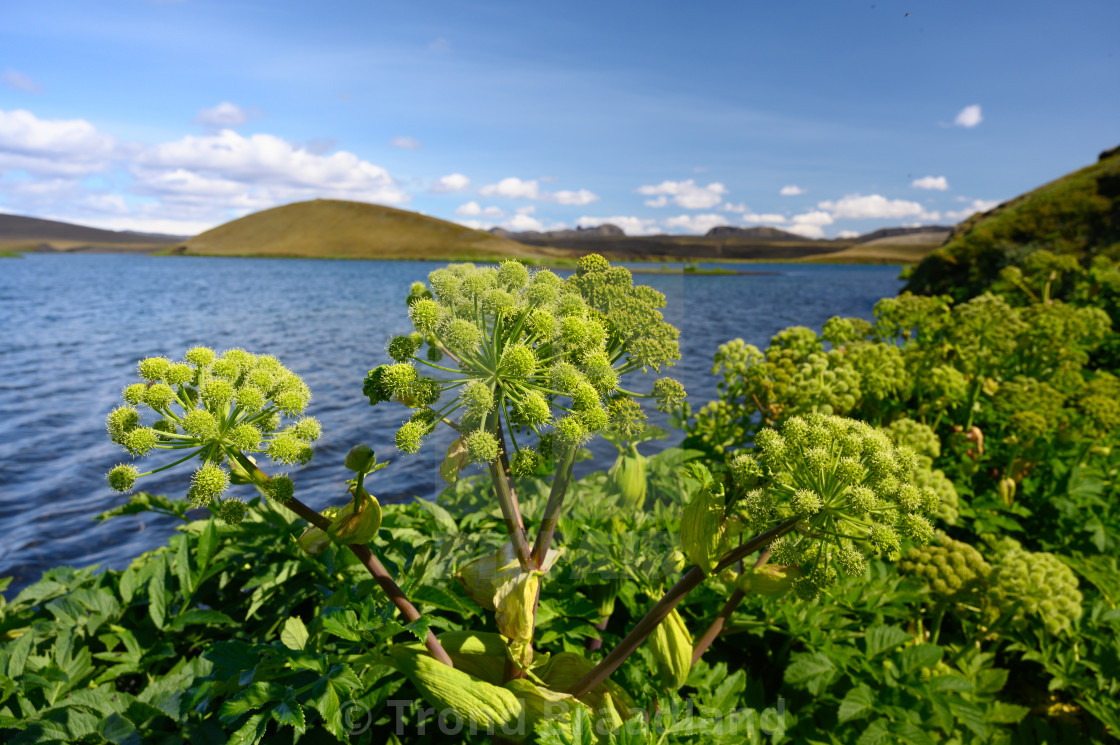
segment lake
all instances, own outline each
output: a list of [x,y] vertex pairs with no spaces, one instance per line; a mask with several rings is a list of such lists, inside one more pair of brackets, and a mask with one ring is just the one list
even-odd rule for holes
[[[301,499],[318,508],[343,500],[343,457],[353,444],[366,442],[393,465],[379,472],[370,490],[384,502],[438,495],[443,486],[435,469],[449,438],[436,438],[417,455],[401,457],[393,446],[393,436],[409,410],[391,403],[371,408],[360,390],[367,370],[389,360],[384,350],[388,337],[409,330],[404,300],[410,284],[442,263],[94,255],[31,254],[22,259],[0,259],[0,577],[14,575],[9,597],[51,566],[100,564],[122,569],[135,555],[163,544],[175,522],[148,514],[96,524],[90,518],[127,500],[106,486],[104,473],[127,457],[105,435],[104,420],[127,383],[134,382],[137,359],[161,354],[178,359],[189,346],[234,347],[275,355],[308,383],[314,394],[307,413],[321,419],[324,431],[311,464],[293,474]],[[790,264],[725,265],[759,275],[636,275],[636,280],[667,294],[666,318],[681,330],[682,361],[668,372],[683,381],[695,410],[716,395],[711,358],[718,345],[737,336],[763,347],[774,332],[795,323],[818,329],[832,315],[869,317],[875,301],[900,291],[899,267]],[[146,491],[183,496],[192,469],[187,466],[141,480]],[[610,467],[614,448],[601,442],[594,461],[580,464],[582,470]],[[642,447],[646,453],[673,440]]]

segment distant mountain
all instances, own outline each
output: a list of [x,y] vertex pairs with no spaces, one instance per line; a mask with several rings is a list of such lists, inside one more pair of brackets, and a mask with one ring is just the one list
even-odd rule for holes
[[174,249],[174,253],[210,255],[338,258],[483,260],[500,257],[539,256],[541,252],[505,238],[420,214],[375,204],[325,199],[317,199],[263,210],[224,224],[192,238]]
[[805,237],[775,228],[769,227],[758,227],[742,228],[730,226],[719,226],[711,229],[706,233],[706,237],[714,237],[744,239],[768,241],[794,241],[803,242],[807,240]]
[[161,244],[170,244],[184,240],[184,236],[175,236],[142,233],[131,231],[113,231],[45,219],[0,213],[0,246],[25,250],[75,250],[105,248],[126,248],[157,247]]
[[919,226],[915,227],[884,228],[860,236],[854,239],[854,243],[867,243],[876,240],[887,238],[895,238],[906,236],[929,233],[940,233],[946,236],[952,232],[953,226]]
[[605,223],[595,227],[569,229],[550,231],[523,231],[515,232],[496,227],[487,232],[500,237],[518,241],[527,240],[535,241],[553,239],[571,240],[607,238],[616,237],[626,237],[626,233],[616,225]]
[[1120,146],[1101,153],[1097,163],[1078,170],[1001,204],[989,211],[972,216],[956,227],[948,241],[919,264],[911,276],[907,289],[917,293],[949,294],[960,300],[974,296],[988,287],[1004,267],[1021,263],[1026,256],[1040,249],[1071,255],[1086,263],[1097,255],[1120,256]]

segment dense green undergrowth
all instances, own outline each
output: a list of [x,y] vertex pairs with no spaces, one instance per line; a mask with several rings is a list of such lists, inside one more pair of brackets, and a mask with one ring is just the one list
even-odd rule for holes
[[[1110,348],[1116,317],[1110,286],[1117,266],[1098,261],[1090,273],[1044,255],[969,302],[904,294],[878,303],[873,321],[834,318],[819,332],[798,326],[779,333],[765,350],[731,340],[714,355],[720,400],[676,415],[685,443],[647,458],[640,454],[659,433],[607,435],[620,446],[616,464],[570,484],[556,536],[564,555],[539,586],[530,681],[563,692],[624,638],[690,562],[700,564],[786,513],[767,500],[792,478],[774,464],[844,416],[875,426],[913,461],[914,493],[930,499],[936,533],[925,547],[910,540],[858,559],[838,527],[830,545],[843,571],[836,573],[780,540],[769,565],[734,564],[717,569],[675,608],[702,655],[693,665],[667,657],[658,636],[638,647],[604,683],[581,699],[589,708],[560,704],[551,717],[532,710],[535,741],[547,743],[1012,743],[1109,742],[1120,732],[1120,510],[1117,505],[1119,385]],[[473,559],[508,547],[506,521],[487,473],[463,474],[436,501],[384,506],[372,547],[421,616],[406,623],[352,550],[324,540],[321,553],[309,556],[298,540],[307,525],[279,502],[257,496],[233,525],[181,501],[141,493],[102,517],[119,522],[150,509],[183,521],[167,545],[141,556],[123,571],[57,568],[0,606],[0,738],[7,742],[482,742],[494,739],[465,714],[440,709],[429,681],[413,667],[431,630],[473,680],[503,682],[501,663],[467,648],[506,631],[460,578]],[[546,510],[557,466],[545,451],[536,470],[513,480],[529,530]],[[852,458],[804,448],[807,470],[842,477]],[[722,616],[725,623],[705,653],[701,633]],[[805,540],[827,538],[828,523],[803,530]],[[604,728],[603,706],[619,711],[613,733]],[[775,482],[770,492],[755,487],[764,474]],[[876,507],[902,523],[897,507]],[[903,506],[910,487],[895,485]],[[704,524],[699,507],[718,517]]]

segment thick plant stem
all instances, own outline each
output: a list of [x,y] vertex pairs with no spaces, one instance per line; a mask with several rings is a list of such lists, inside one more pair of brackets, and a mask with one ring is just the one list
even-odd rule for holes
[[[607,679],[636,650],[687,594],[701,584],[707,575],[697,566],[692,566],[681,578],[647,613],[621,642],[594,668],[567,691],[578,699]],[[715,574],[754,552],[769,545],[772,541],[793,529],[798,520],[792,518],[767,531],[756,536],[725,555],[713,570]]]
[[[693,667],[722,631],[725,625],[746,595],[744,591],[736,589],[722,608],[713,622],[701,637],[695,642],[693,652],[692,663]],[[771,549],[767,548],[761,553],[759,558],[753,566],[753,571],[761,568],[769,559]]]
[[722,631],[726,622],[731,616],[746,595],[742,590],[736,589],[721,609],[713,622],[699,639],[697,639],[694,645],[691,665],[694,666],[700,658],[707,650],[715,639]]
[[488,465],[502,511],[507,532],[522,571],[527,572],[534,568],[530,554],[530,549],[521,517],[519,508],[505,472],[500,463],[496,461]]
[[[406,619],[410,622],[417,620],[421,617],[417,609],[413,606],[382,564],[366,545],[351,544],[346,547],[355,555]],[[327,531],[332,522],[293,496],[287,501],[279,503],[319,529]],[[429,631],[425,641],[425,645],[434,658],[453,668],[453,662],[434,634]],[[237,461],[246,471],[255,484],[262,489],[270,480],[269,476],[242,455]]]
[[499,459],[490,463],[489,468],[510,540],[522,571],[527,572],[536,567],[532,562],[523,519],[517,499],[509,479],[509,463],[506,451],[505,438],[500,420],[495,414],[492,421],[491,430],[500,444]]
[[574,463],[576,447],[569,447],[554,478],[544,516],[532,552],[532,560],[538,568],[544,561],[559,520],[559,515],[571,476]]

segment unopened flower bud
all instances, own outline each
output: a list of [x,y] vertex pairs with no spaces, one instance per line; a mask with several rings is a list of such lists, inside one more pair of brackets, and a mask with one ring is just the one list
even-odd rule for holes
[[217,509],[219,518],[229,525],[237,525],[242,521],[247,511],[247,504],[241,500],[235,499],[225,499],[220,502]]
[[376,457],[373,449],[367,445],[363,444],[359,444],[352,447],[345,459],[344,464],[346,468],[357,473],[365,474],[369,472],[376,463]]
[[131,454],[135,456],[142,456],[148,453],[155,445],[158,441],[158,433],[153,429],[145,427],[141,427],[132,430],[125,436],[123,444],[124,448]]
[[499,443],[489,431],[479,430],[470,434],[466,440],[467,452],[472,462],[479,463],[493,462],[498,456],[500,451]]
[[265,488],[267,495],[274,500],[282,503],[291,499],[294,494],[294,484],[291,478],[285,475],[280,475],[270,479]]
[[395,443],[398,449],[403,453],[412,454],[419,451],[422,437],[424,433],[424,427],[420,423],[409,421],[403,424],[395,435]]
[[218,427],[216,418],[210,412],[203,409],[193,409],[184,418],[183,423],[183,427],[186,432],[195,436],[201,439],[211,439],[217,436]]
[[192,500],[201,506],[221,496],[229,485],[228,475],[224,469],[212,463],[205,463],[192,475]]
[[147,394],[148,386],[143,383],[136,383],[126,387],[123,392],[122,396],[125,401],[132,405],[137,405],[143,403]]
[[138,364],[138,372],[143,379],[151,381],[157,381],[161,380],[171,364],[168,359],[161,357],[154,357],[141,360]]
[[216,357],[214,351],[207,347],[200,346],[189,349],[184,356],[187,362],[197,367],[204,367],[213,363]]

